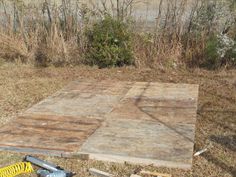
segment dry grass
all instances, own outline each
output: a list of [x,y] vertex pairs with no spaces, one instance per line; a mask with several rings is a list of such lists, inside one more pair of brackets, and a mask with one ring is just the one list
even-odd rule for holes
[[155,34],[154,36],[148,36],[148,35],[144,33],[144,34],[140,33],[142,34],[138,34],[134,35],[133,40],[133,48],[135,55],[135,65],[140,68],[144,67],[157,68],[175,68],[179,67],[180,68],[184,66],[185,66],[185,64],[182,59],[183,59],[183,47],[180,41],[177,41],[175,37],[174,37],[169,41],[163,37],[155,38]]
[[[61,88],[69,82],[73,80],[81,80],[92,79],[101,80],[106,79],[130,81],[152,81],[182,83],[195,83],[200,84],[200,90],[198,110],[196,136],[195,151],[209,146],[208,151],[200,156],[194,158],[193,167],[191,171],[185,171],[177,169],[156,168],[151,166],[142,167],[147,170],[155,170],[161,172],[171,173],[175,177],[222,177],[231,177],[235,176],[236,172],[235,166],[236,162],[236,139],[235,135],[236,129],[236,70],[212,72],[203,70],[185,71],[187,70],[179,71],[171,70],[171,71],[148,69],[138,69],[131,67],[104,69],[100,69],[83,66],[56,68],[52,67],[44,68],[37,68],[26,65],[17,65],[8,63],[0,62],[0,115],[1,124],[11,120],[18,114]],[[119,177],[128,176],[140,166],[125,164],[108,163],[93,161],[81,161],[74,159],[64,159],[58,158],[42,157],[63,166],[67,169],[77,172],[79,177],[88,177],[88,168],[93,167],[113,173]],[[0,165],[3,166],[11,164],[15,162],[21,161],[24,155],[4,152],[0,152]]]
[[1,32],[0,35],[0,48],[1,48],[0,52],[0,56],[2,56],[4,58],[8,58],[8,60],[13,61],[16,59],[20,58],[25,59],[28,57],[28,52],[27,47],[24,42],[22,38],[18,36],[8,35],[5,34]]
[[[132,9],[133,5],[137,5],[139,1],[131,0],[101,1],[100,5],[97,4],[91,5],[89,1],[86,5],[79,1],[67,0],[62,0],[61,6],[56,5],[47,0],[40,3],[25,4],[20,1],[17,3],[4,0],[0,0],[0,33],[0,56],[6,60],[19,60],[24,62],[35,63],[43,65],[75,65],[86,60],[84,57],[88,41],[86,39],[85,31],[90,28],[95,21],[103,19],[105,14],[109,14],[116,19],[122,20],[128,23],[132,17]],[[199,0],[195,1],[179,0],[159,0],[156,4],[156,14],[156,18],[152,17],[151,24],[150,33],[140,34],[141,28],[147,32],[148,19],[143,25],[139,20],[127,24],[133,29],[133,50],[136,66],[141,67],[151,66],[157,68],[183,66],[191,64],[194,67],[200,66],[208,57],[203,57],[206,43],[210,35],[218,34],[222,32],[223,27],[228,27],[221,24],[231,24],[230,31],[235,31],[235,22],[231,22],[235,17],[235,13],[224,2]],[[227,15],[232,14],[226,17],[224,12],[221,7],[222,5],[226,7]],[[222,10],[223,15],[219,16],[218,11]],[[141,12],[148,14],[149,10]],[[209,13],[216,17],[212,19]],[[235,34],[231,34],[233,39]]]

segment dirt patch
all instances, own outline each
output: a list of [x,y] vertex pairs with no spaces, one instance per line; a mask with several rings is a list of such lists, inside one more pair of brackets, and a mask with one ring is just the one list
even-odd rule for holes
[[[57,68],[52,67],[44,68],[37,68],[29,66],[10,64],[0,64],[0,120],[1,124],[7,123],[17,115],[33,105],[61,88],[73,80],[100,80],[125,81],[153,81],[177,83],[194,83],[200,85],[195,146],[195,151],[208,147],[208,151],[200,156],[194,158],[193,167],[191,171],[185,171],[176,169],[156,168],[149,166],[142,167],[147,170],[155,170],[161,172],[174,174],[173,176],[185,177],[194,176],[202,177],[209,176],[213,177],[218,176],[232,177],[236,172],[235,166],[236,162],[236,139],[235,135],[236,131],[236,85],[235,81],[236,75],[236,70],[212,72],[198,69],[191,71],[163,71],[148,69],[139,69],[131,67],[104,69],[99,69],[86,66]],[[57,163],[70,170],[77,172],[79,176],[85,177],[89,176],[87,169],[92,167],[107,171],[120,177],[124,176],[128,176],[140,166],[125,164],[108,163],[93,161],[80,161],[76,159],[66,159],[43,157],[47,160]],[[2,152],[0,152],[0,165],[5,166],[21,160],[24,155]]]

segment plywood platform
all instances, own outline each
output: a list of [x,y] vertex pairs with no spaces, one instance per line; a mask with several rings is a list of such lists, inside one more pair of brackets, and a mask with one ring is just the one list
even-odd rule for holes
[[0,129],[0,149],[5,150],[54,155],[73,154],[89,154],[92,159],[120,162],[127,161],[133,163],[151,164],[171,167],[190,168],[192,163],[192,156],[193,150],[196,115],[198,92],[198,85],[178,84],[151,83],[145,82],[112,82],[114,81],[84,82],[76,81],[71,83],[65,88],[39,103],[28,110],[22,115],[12,122]]

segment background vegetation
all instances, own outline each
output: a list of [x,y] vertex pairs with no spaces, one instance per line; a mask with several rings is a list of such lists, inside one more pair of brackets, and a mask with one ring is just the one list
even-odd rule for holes
[[89,65],[98,65],[101,69],[102,67],[117,66],[121,66],[133,64],[132,60],[133,60],[131,44],[131,32],[128,31],[128,28],[125,23],[118,19],[114,19],[110,16],[105,16],[105,18],[99,22],[95,23],[91,28],[87,30],[86,34],[87,42],[88,42],[87,49],[85,52],[85,59]]
[[97,65],[100,67],[108,67],[128,65],[134,64],[138,67],[151,67],[158,68],[169,67],[173,68],[182,67],[206,67],[210,69],[216,69],[220,67],[236,67],[236,0],[214,1],[196,0],[190,2],[186,0],[160,0],[158,9],[158,13],[151,29],[143,28],[143,22],[132,19],[132,4],[137,2],[133,0],[100,1],[102,6],[96,6],[92,9],[79,1],[66,0],[62,0],[60,5],[51,3],[47,0],[37,4],[25,3],[19,0],[10,0],[12,1],[0,0],[1,7],[0,42],[0,57],[8,61],[12,61],[35,64],[39,66],[55,65],[55,66],[84,64]]

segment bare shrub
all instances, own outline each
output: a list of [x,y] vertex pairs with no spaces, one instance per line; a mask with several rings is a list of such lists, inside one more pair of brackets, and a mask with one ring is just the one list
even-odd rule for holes
[[161,37],[155,38],[155,35],[153,35],[149,33],[142,33],[141,35],[137,34],[135,38],[133,43],[134,45],[135,62],[136,66],[140,67],[144,67],[147,66],[153,68],[174,67],[174,68],[181,63],[182,55],[182,45],[180,41],[178,41],[174,38],[170,41],[165,38],[166,37]]
[[82,46],[80,42],[81,39],[79,34],[83,33],[83,28],[77,24],[77,12],[74,12],[64,0],[61,7],[54,4],[51,4],[46,0],[42,4],[38,4],[37,6],[30,4],[27,7],[25,4],[13,2],[14,3],[1,1],[5,8],[4,16],[2,20],[5,22],[0,28],[2,32],[0,36],[0,44],[1,48],[0,55],[1,57],[12,61],[17,58],[19,58],[24,62],[34,63],[36,60],[36,65],[45,66],[52,64],[58,66],[68,64],[77,64],[79,63]]
[[[206,51],[209,46],[211,38],[223,34],[235,41],[236,41],[235,32],[236,20],[235,5],[235,1],[231,0],[219,1],[191,0],[160,0],[156,12],[156,17],[152,26],[148,30],[148,22],[135,21],[132,17],[136,3],[141,2],[138,0],[108,0],[94,1],[92,0],[85,4],[77,0],[62,0],[60,5],[51,3],[51,1],[45,0],[37,4],[24,4],[23,1],[12,1],[0,0],[0,32],[0,57],[13,61],[17,58],[24,62],[35,63],[41,66],[55,65],[55,66],[80,64],[85,62],[90,44],[86,34],[97,22],[101,21],[108,15],[114,19],[120,21],[129,25],[129,28],[133,29],[131,34],[129,35],[132,41],[132,48],[134,55],[134,62],[137,67],[153,67],[158,68],[169,67],[176,68],[185,66],[192,67],[201,67],[203,63],[212,63],[215,54],[208,55]],[[235,56],[235,46],[233,46],[224,56],[220,65],[233,65]],[[113,61],[112,54],[109,60]]]
[[57,25],[53,24],[48,35],[46,36],[45,41],[40,41],[40,42],[37,49],[35,58],[37,63],[37,64],[41,65],[46,66],[49,64],[56,65],[54,66],[68,65],[73,64],[71,65],[77,64],[79,63],[78,58],[79,56],[80,58],[80,54],[77,43],[77,39],[75,37],[73,38],[71,37],[70,39],[66,40],[62,32],[58,30]]
[[15,36],[5,35],[4,33],[0,33],[0,55],[1,57],[10,61],[14,61],[15,59],[19,59],[23,62],[26,62],[29,55],[28,51],[23,39],[19,36]]

